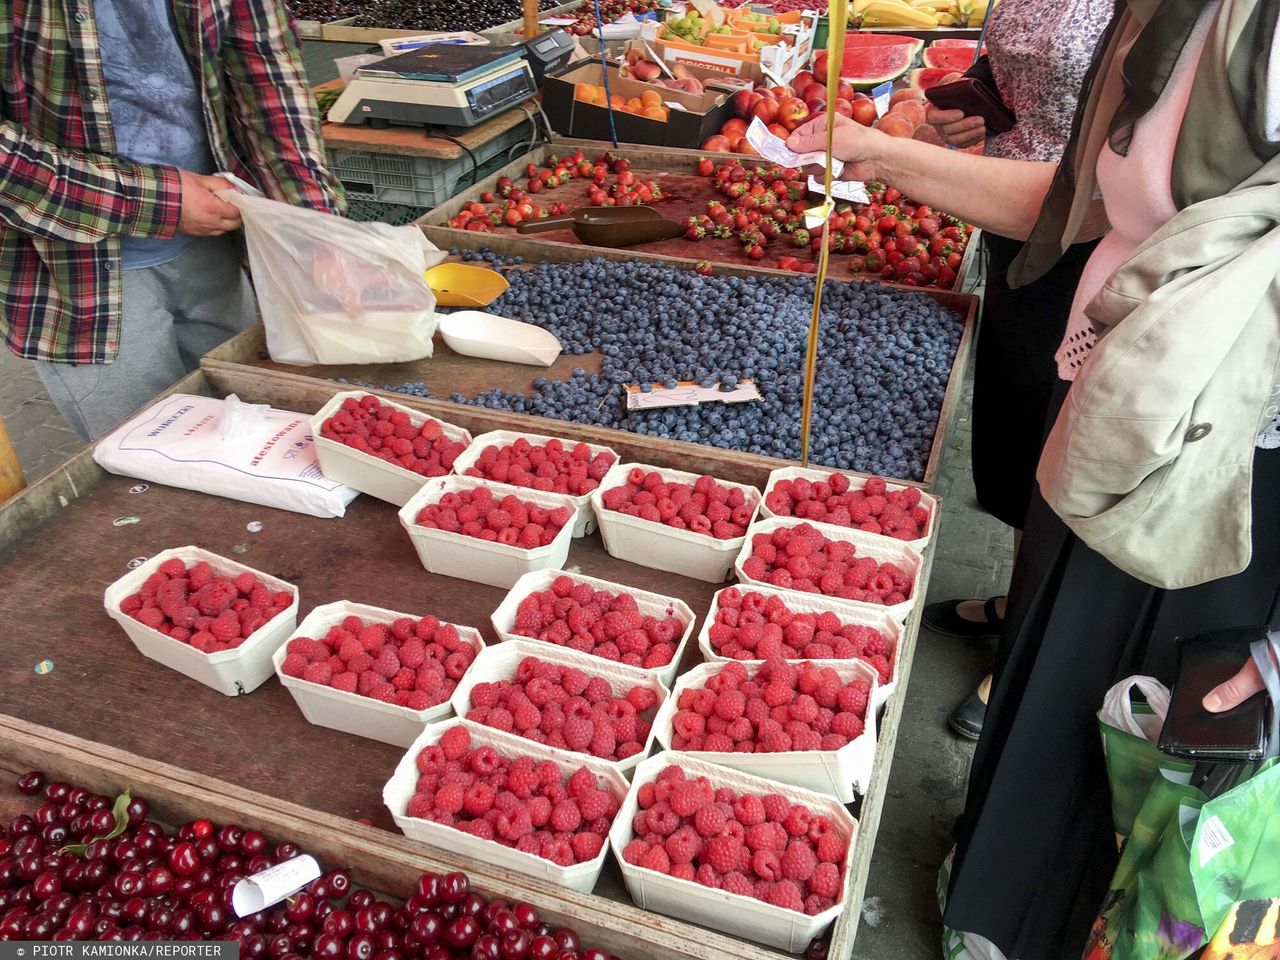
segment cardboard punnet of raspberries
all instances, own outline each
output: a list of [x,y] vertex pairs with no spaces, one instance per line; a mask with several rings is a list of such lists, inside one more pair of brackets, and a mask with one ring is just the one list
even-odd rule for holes
[[640,465],[628,465],[617,470],[617,478],[601,493],[600,501],[605,509],[649,522],[723,541],[736,540],[744,536],[760,501],[760,494],[755,489],[741,485],[724,483],[709,475],[698,475]]
[[458,473],[521,487],[582,497],[591,495],[617,460],[617,454],[609,449],[580,442],[504,431],[496,431],[478,436],[458,466]]
[[918,544],[928,540],[935,501],[917,487],[890,483],[878,476],[863,478],[841,474],[785,468],[774,472],[765,491],[764,508],[767,516],[790,517],[855,529],[869,533]]
[[557,879],[576,889],[589,892],[603,863],[608,834],[624,800],[627,783],[620,773],[597,760],[575,757],[463,720],[451,720],[427,729],[402,760],[385,794],[400,827],[411,838],[447,847],[454,843],[440,833],[443,827],[486,843],[486,849],[476,854],[493,864],[542,875],[548,870],[544,860],[565,871]]
[[425,478],[449,474],[458,458],[468,446],[469,434],[459,428],[368,394],[345,397],[337,410],[320,425],[321,437]]

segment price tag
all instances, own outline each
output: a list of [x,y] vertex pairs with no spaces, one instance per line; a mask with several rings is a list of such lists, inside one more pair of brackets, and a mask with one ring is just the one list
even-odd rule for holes
[[892,82],[887,82],[874,87],[871,92],[871,95],[877,111],[877,116],[882,116],[887,112],[893,92],[893,86]]
[[[855,203],[869,203],[869,197],[862,182],[858,181],[845,181],[833,180],[831,193],[833,197]],[[811,174],[807,184],[809,192],[824,195],[824,183]]]
[[316,860],[308,855],[301,855],[253,875],[238,882],[233,890],[232,906],[238,917],[243,917],[256,913],[289,897],[321,876],[321,870]]
[[761,396],[753,381],[745,380],[738,382],[733,388],[726,390],[720,382],[707,388],[693,382],[680,382],[672,389],[654,383],[647,392],[638,385],[626,385],[628,411],[652,409],[676,406],[694,406],[710,402],[735,403],[761,400]]
[[540,24],[550,26],[568,26],[577,22],[576,18],[560,17],[550,17],[539,20]]

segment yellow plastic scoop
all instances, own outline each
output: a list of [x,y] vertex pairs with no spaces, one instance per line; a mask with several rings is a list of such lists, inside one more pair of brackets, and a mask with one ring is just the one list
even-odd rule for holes
[[490,269],[457,263],[443,263],[426,271],[425,279],[436,295],[438,307],[485,307],[502,295],[509,287],[508,281],[499,273]]

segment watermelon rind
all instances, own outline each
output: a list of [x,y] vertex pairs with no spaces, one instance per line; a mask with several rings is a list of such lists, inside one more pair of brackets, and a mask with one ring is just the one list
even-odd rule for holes
[[849,82],[857,89],[867,89],[898,79],[910,69],[915,58],[914,47],[904,44],[869,46],[850,51],[846,49],[842,64],[841,77]]

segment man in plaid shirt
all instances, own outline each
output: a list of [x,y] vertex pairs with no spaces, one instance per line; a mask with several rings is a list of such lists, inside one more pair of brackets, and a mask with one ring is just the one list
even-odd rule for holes
[[97,436],[197,365],[201,354],[256,321],[256,307],[232,235],[240,226],[238,210],[216,194],[229,186],[215,171],[230,171],[279,200],[340,213],[342,191],[326,167],[315,104],[305,81],[296,34],[280,0],[0,0],[0,329],[13,353],[32,360],[66,420],[86,439]]

